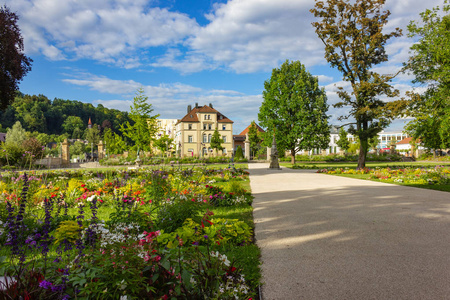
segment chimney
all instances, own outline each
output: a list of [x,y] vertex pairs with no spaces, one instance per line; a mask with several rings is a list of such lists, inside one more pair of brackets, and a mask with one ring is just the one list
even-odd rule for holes
[[198,103],[195,103],[195,108],[198,108]]
[[190,113],[192,109],[191,105],[188,105],[187,108],[187,113]]
[[212,103],[209,103],[209,107],[213,108],[213,107]]

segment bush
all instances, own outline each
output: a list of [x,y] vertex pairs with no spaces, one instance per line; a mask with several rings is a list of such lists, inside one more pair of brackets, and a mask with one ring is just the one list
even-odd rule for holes
[[201,204],[193,201],[185,200],[179,201],[171,201],[163,205],[157,213],[157,217],[155,222],[158,229],[163,230],[167,233],[174,232],[178,228],[182,226],[186,219],[191,218],[196,219],[202,209]]

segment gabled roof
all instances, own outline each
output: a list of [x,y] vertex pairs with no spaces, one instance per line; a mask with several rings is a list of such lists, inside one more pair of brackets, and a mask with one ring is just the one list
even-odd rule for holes
[[195,107],[180,120],[179,120],[177,124],[181,122],[188,122],[192,123],[195,122],[199,122],[199,120],[197,116],[197,113],[216,113],[217,115],[217,119],[218,123],[234,123],[233,121],[229,119],[225,116],[215,109],[207,105],[196,107]]
[[[411,142],[413,138],[412,137],[408,137],[406,138],[405,138],[402,140],[396,143],[396,145],[406,144],[410,144],[410,142]],[[420,139],[416,141],[418,142],[416,143],[421,143]]]
[[[242,131],[239,135],[244,135],[244,136],[248,133],[250,128],[252,125],[251,123],[249,126]],[[259,125],[255,123],[256,126],[258,131],[261,132],[265,132]]]

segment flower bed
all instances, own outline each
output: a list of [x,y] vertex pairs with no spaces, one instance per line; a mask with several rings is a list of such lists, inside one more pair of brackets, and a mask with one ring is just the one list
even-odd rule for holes
[[36,174],[3,173],[0,182],[0,244],[4,245],[0,252],[0,275],[7,279],[0,287],[0,296],[28,299],[179,299],[247,299],[254,297],[259,278],[253,275],[251,281],[245,280],[245,265],[234,253],[252,246],[252,221],[215,217],[214,210],[218,207],[248,207],[253,199],[240,183],[248,180],[248,173],[242,170],[217,170],[196,168],[181,170],[111,170],[107,172],[51,172]]
[[450,185],[450,168],[447,166],[435,166],[437,167],[403,168],[376,168],[374,169],[366,168],[358,170],[346,168],[329,168],[317,170],[318,173],[337,174],[368,175],[368,179],[394,183],[401,183],[409,185]]

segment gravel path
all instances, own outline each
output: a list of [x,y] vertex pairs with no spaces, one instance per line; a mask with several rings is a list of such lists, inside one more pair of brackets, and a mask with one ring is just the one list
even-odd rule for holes
[[251,185],[255,198],[253,202],[256,240],[262,252],[262,300],[281,299],[425,299],[450,299],[450,193],[394,185],[315,173],[310,170],[269,170],[267,164],[249,164]]

